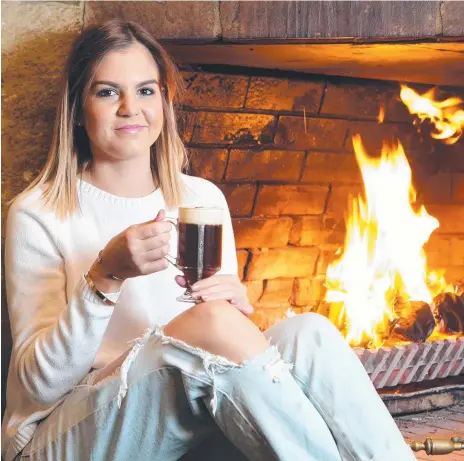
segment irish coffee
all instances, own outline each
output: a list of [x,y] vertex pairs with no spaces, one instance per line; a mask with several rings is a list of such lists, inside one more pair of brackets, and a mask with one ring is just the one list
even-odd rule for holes
[[180,208],[178,220],[178,248],[177,267],[183,271],[185,277],[189,288],[197,281],[211,276],[220,270],[222,257],[222,220],[223,210],[214,208]]

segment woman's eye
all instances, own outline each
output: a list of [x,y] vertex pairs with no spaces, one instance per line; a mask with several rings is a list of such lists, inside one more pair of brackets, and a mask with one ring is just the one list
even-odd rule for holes
[[155,91],[153,89],[149,88],[141,88],[139,91],[142,96],[147,96],[154,95],[155,93]]
[[97,96],[102,97],[108,97],[112,96],[117,95],[117,91],[114,89],[101,89],[97,94]]

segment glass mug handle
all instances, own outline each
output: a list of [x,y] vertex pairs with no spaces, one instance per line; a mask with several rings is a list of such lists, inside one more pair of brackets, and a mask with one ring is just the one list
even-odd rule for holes
[[[196,304],[203,302],[199,299],[193,298],[189,287],[187,287],[183,295],[177,297],[176,300],[180,302],[186,302]],[[179,269],[176,258],[169,254],[163,256],[167,261],[177,269]],[[178,218],[165,217],[164,220],[173,224],[178,233]]]
[[[178,233],[178,219],[176,218],[166,217],[165,216],[164,221],[170,222],[175,228]],[[177,265],[176,258],[169,254],[168,254],[164,256],[164,257],[167,261],[175,267],[177,268]]]

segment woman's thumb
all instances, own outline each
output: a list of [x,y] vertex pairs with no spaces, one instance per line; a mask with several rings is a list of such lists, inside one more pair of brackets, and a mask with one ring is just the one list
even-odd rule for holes
[[159,222],[164,220],[165,216],[165,211],[166,210],[162,209],[160,210],[159,210],[154,220],[154,222]]

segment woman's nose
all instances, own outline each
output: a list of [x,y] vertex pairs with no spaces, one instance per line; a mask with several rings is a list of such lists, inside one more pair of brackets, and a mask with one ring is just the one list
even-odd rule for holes
[[132,116],[137,115],[139,111],[138,102],[136,96],[129,95],[125,95],[120,98],[120,104],[118,110],[118,115],[128,117]]

